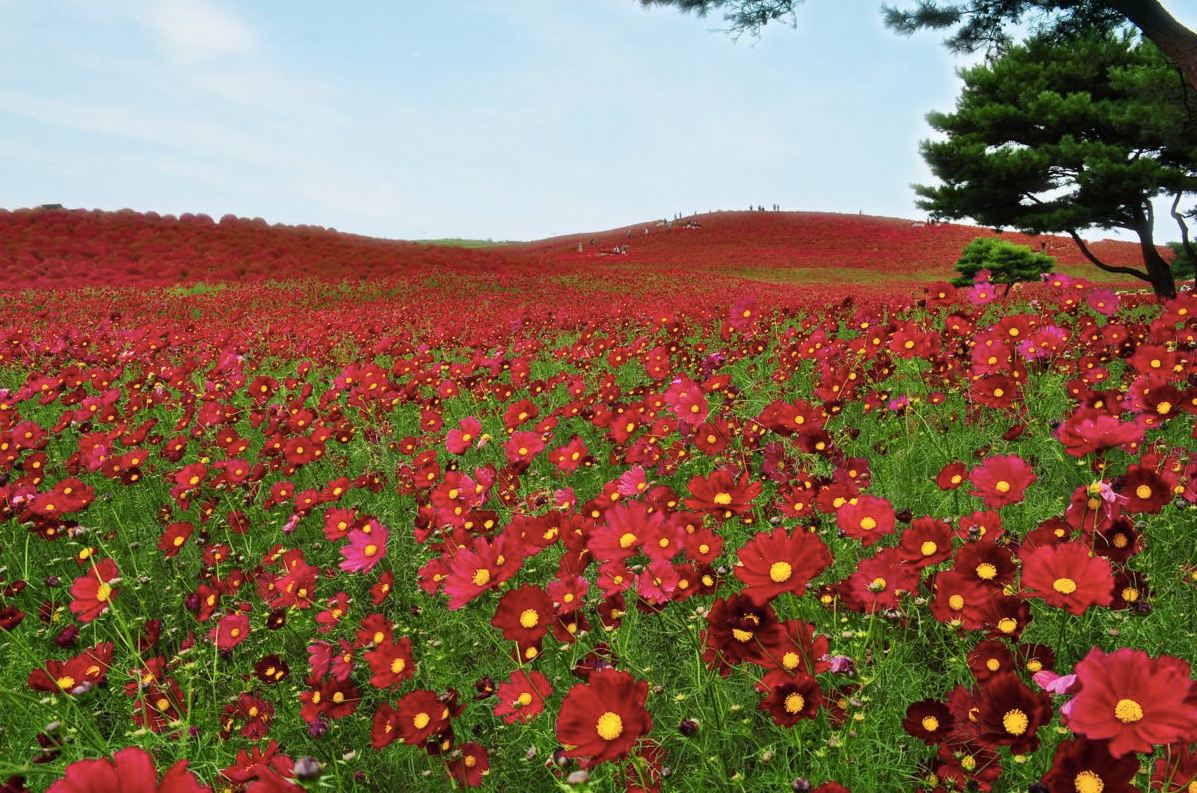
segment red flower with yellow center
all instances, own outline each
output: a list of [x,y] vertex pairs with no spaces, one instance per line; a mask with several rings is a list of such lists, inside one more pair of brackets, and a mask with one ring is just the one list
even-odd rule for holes
[[970,473],[970,480],[974,487],[972,494],[981,498],[987,507],[995,509],[1022,501],[1025,491],[1036,479],[1033,468],[1016,455],[992,456]]
[[609,668],[591,672],[587,683],[574,685],[566,695],[558,715],[556,737],[565,747],[565,756],[587,758],[589,763],[594,764],[627,756],[639,738],[652,728],[652,720],[645,706],[648,690],[647,682],[638,681],[626,672]]
[[119,577],[119,569],[112,559],[102,559],[86,574],[75,579],[70,590],[73,599],[70,605],[70,610],[82,622],[90,622],[94,620],[108,609],[116,593],[113,585]]
[[739,554],[740,563],[735,569],[735,574],[745,585],[744,592],[760,603],[766,602],[787,591],[799,595],[803,593],[808,582],[824,570],[832,561],[831,554],[821,539],[815,534],[799,529],[791,535],[784,528],[778,527],[768,534],[758,533],[741,548]]
[[1098,605],[1105,606],[1111,603],[1114,580],[1110,563],[1104,558],[1092,556],[1086,543],[1070,542],[1056,545],[1039,547],[1023,560],[1022,583],[1031,590],[1032,595],[1057,608],[1064,608],[1078,616],[1091,606]]
[[1154,660],[1142,651],[1124,648],[1108,654],[1094,647],[1074,668],[1081,690],[1065,707],[1068,727],[1074,732],[1095,740],[1109,739],[1109,752],[1116,758],[1132,752],[1150,752],[1153,746],[1167,745],[1192,735],[1197,719],[1197,705],[1188,701],[1191,685],[1189,664],[1179,659],[1164,656]]

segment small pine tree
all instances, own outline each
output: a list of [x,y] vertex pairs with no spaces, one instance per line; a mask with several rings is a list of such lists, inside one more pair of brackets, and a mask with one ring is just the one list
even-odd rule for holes
[[1173,260],[1171,263],[1171,269],[1174,277],[1178,280],[1185,277],[1194,277],[1197,270],[1197,260],[1187,252],[1182,243],[1177,242],[1168,243],[1173,253]]
[[1038,281],[1043,275],[1052,271],[1056,262],[1055,258],[1043,253],[1032,251],[1029,247],[993,237],[978,237],[965,246],[955,268],[961,275],[951,282],[957,286],[969,286],[973,284],[976,274],[982,270],[989,270],[991,283],[1006,285],[1005,292],[1009,292],[1014,283]]

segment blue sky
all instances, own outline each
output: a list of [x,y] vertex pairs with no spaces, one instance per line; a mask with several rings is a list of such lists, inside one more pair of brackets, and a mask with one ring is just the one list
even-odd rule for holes
[[[929,109],[951,109],[959,84],[953,70],[960,65],[933,34],[902,38],[884,28],[875,0],[812,0],[800,9],[797,28],[771,26],[758,41],[734,41],[718,30],[720,19],[682,16],[671,9],[642,9],[635,0],[402,0],[371,2],[184,0],[0,0],[0,206],[12,208],[54,201],[78,207],[260,216],[272,222],[309,223],[386,237],[527,239],[621,225],[675,213],[779,203],[785,208],[919,217],[910,184],[931,179],[916,151]],[[1188,22],[1197,2],[1184,0],[1171,9]]]

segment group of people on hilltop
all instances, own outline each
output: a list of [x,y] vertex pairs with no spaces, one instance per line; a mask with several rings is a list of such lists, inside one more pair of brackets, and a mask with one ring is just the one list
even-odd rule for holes
[[[766,208],[762,205],[755,206],[751,205],[749,207],[749,211],[766,211]],[[769,211],[780,211],[780,204],[775,203],[770,206]]]

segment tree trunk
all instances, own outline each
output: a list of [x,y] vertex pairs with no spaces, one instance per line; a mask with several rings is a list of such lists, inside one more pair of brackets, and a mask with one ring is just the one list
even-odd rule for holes
[[1158,0],[1109,0],[1109,5],[1122,13],[1179,68],[1192,88],[1197,91],[1197,33],[1176,20]]
[[1176,297],[1176,291],[1175,280],[1170,265],[1159,252],[1154,243],[1152,222],[1144,212],[1135,212],[1136,226],[1135,230],[1139,237],[1142,254],[1149,278],[1157,297],[1168,299]]

